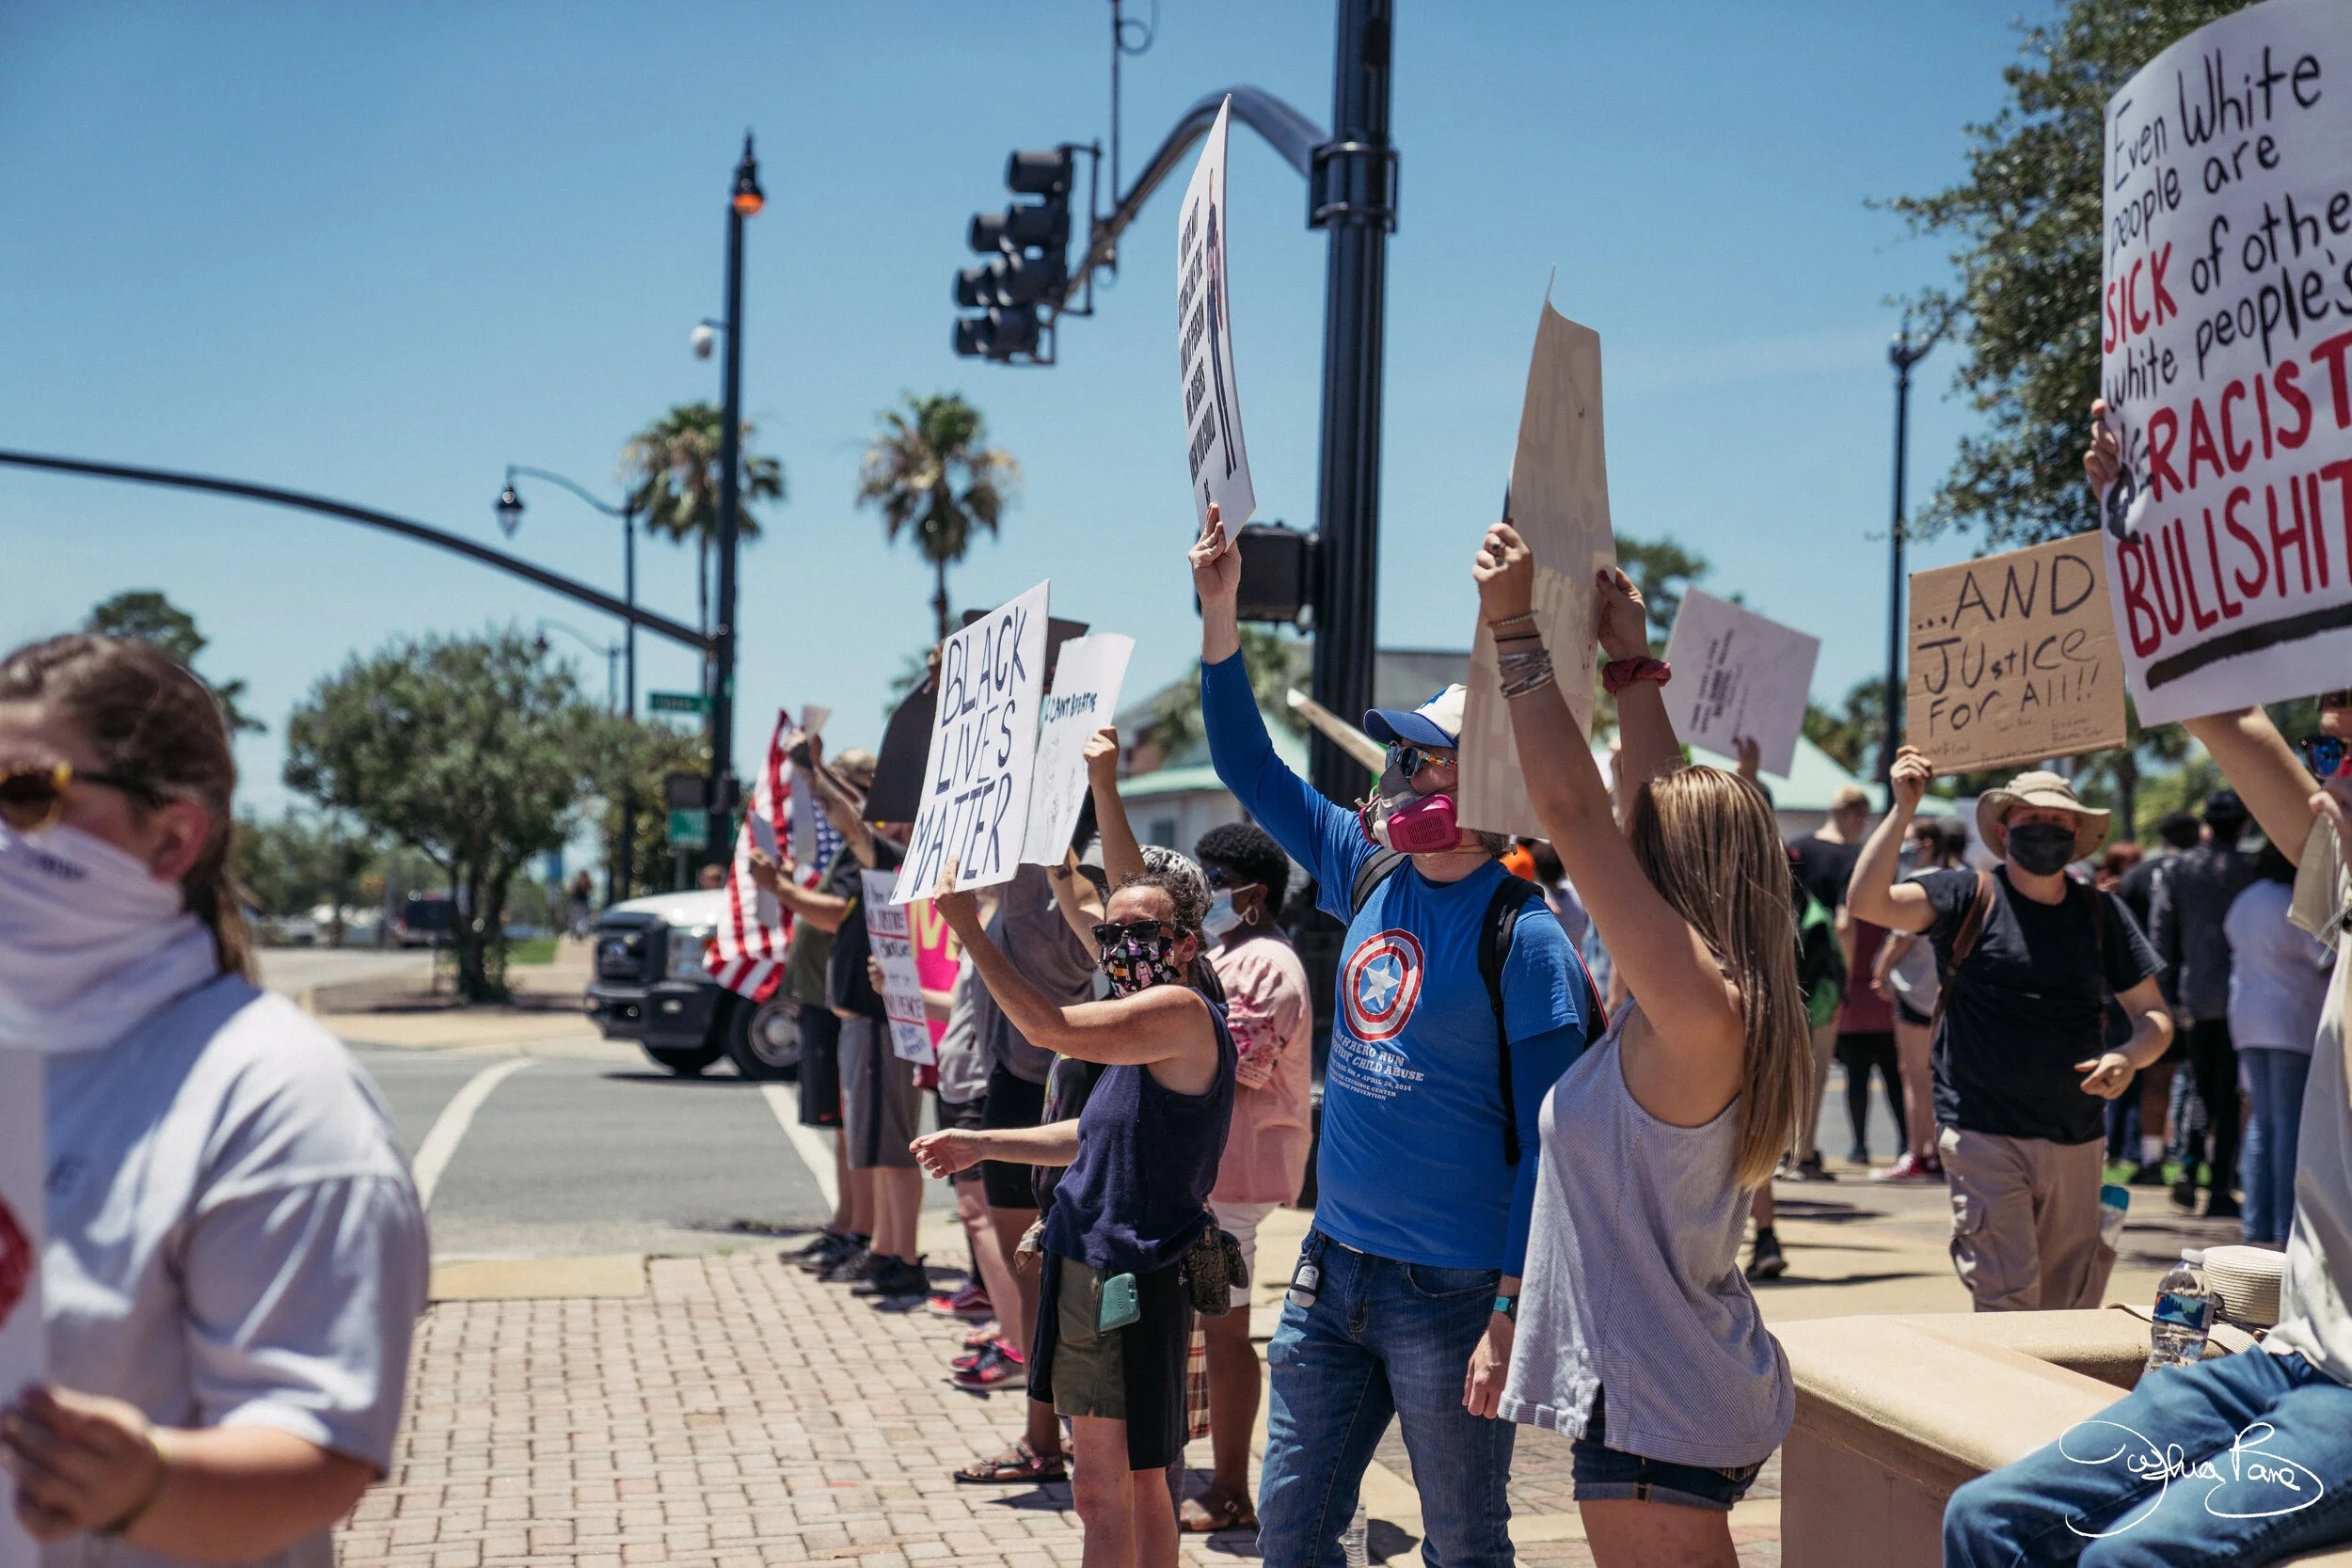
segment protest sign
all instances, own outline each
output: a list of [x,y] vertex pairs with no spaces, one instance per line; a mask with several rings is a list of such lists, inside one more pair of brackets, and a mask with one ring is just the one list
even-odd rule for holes
[[1110,723],[1134,645],[1132,637],[1106,633],[1065,641],[1054,665],[1053,690],[1041,699],[1042,721],[1038,741],[1025,842],[1020,858],[1026,863],[1060,865],[1080,819],[1089,787],[1083,749],[1098,729]]
[[[1595,681],[1593,641],[1594,572],[1615,562],[1608,499],[1602,417],[1600,341],[1597,333],[1562,316],[1547,299],[1542,309],[1503,511],[1532,549],[1535,564],[1534,610],[1565,699],[1589,735]],[[1481,617],[1474,637],[1461,752],[1460,820],[1466,827],[1516,835],[1543,835],[1522,780],[1507,705],[1500,695],[1499,667],[1492,634]]]
[[2179,720],[2338,685],[2352,661],[2352,28],[2338,0],[2269,0],[2211,24],[2167,48],[2109,100],[2106,117],[2100,381],[2125,465],[2100,505],[2117,628],[2142,722]]
[[2126,726],[2121,663],[2096,535],[2085,535],[1911,575],[1905,733],[1910,743],[1927,753],[1940,774],[1974,771],[2105,749],[2123,743]]
[[[791,834],[791,852],[796,863],[805,865],[818,858],[818,824],[820,814],[806,765],[794,761],[795,783],[790,800]],[[800,728],[803,733],[802,743],[819,734],[830,714],[829,708],[814,705],[804,707]]]
[[1234,372],[1227,265],[1228,206],[1226,172],[1231,100],[1227,99],[1208,133],[1181,206],[1177,277],[1181,384],[1189,469],[1198,522],[1205,526],[1207,506],[1215,502],[1229,531],[1250,520],[1255,501],[1240,419]]
[[891,902],[897,879],[891,871],[863,870],[863,911],[871,955],[882,975],[881,990],[888,1019],[894,1053],[900,1058],[925,1065],[936,1061],[935,1037],[928,1022],[908,907]]
[[1675,675],[1664,690],[1666,705],[1681,740],[1724,756],[1737,756],[1736,740],[1744,736],[1758,743],[1760,770],[1785,778],[1792,766],[1820,642],[1817,639],[1693,588],[1684,591],[1664,655]]
[[[961,946],[932,901],[927,898],[906,906],[912,929],[916,971],[923,989],[949,993],[954,990],[961,958]],[[946,1030],[946,1020],[932,1021],[929,1030],[935,1048]]]
[[[0,1049],[0,1400],[12,1400],[19,1389],[44,1380],[45,1347],[40,1266],[45,1219],[43,1056],[35,1050]],[[36,1544],[17,1522],[12,1509],[0,1508],[0,1568],[34,1568],[40,1558]]]
[[1004,882],[1013,877],[1025,834],[1044,662],[1049,584],[1041,583],[950,636],[943,645],[939,689],[919,807],[892,901],[902,904],[930,895],[949,858],[959,863],[959,887],[980,887]]

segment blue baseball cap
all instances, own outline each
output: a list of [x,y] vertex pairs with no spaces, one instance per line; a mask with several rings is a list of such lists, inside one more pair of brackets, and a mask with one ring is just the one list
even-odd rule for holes
[[1399,742],[1436,748],[1456,749],[1464,721],[1467,691],[1463,685],[1452,684],[1413,711],[1375,709],[1366,711],[1361,727],[1370,737],[1384,744]]

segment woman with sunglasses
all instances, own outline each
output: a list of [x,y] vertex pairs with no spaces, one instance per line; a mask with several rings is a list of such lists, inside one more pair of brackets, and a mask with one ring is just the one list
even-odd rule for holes
[[1160,870],[1126,877],[1112,894],[1094,934],[1113,994],[1106,1000],[1059,1005],[1023,977],[979,920],[975,895],[956,890],[951,859],[934,900],[1006,1018],[1035,1045],[1102,1067],[1079,1118],[1032,1129],[943,1132],[916,1141],[917,1155],[935,1177],[987,1158],[1066,1167],[1043,1224],[1040,1307],[1032,1337],[1030,1396],[1072,1421],[1074,1449],[1073,1500],[1084,1526],[1087,1568],[1172,1568],[1178,1559],[1178,1521],[1164,1472],[1182,1456],[1186,1435],[1184,1371],[1193,1311],[1178,1266],[1210,1222],[1206,1205],[1232,1114],[1237,1053],[1220,1009],[1184,983],[1200,948],[1205,900],[1197,879]]
[[389,1466],[428,1266],[425,1224],[402,1155],[376,1095],[342,1047],[281,997],[260,992],[230,863],[234,764],[217,704],[187,670],[138,642],[76,635],[25,646],[0,661],[0,1051],[38,1051],[46,1076],[47,1241],[40,1263],[50,1384],[1,1393],[0,1464],[12,1478],[15,1519],[56,1556],[73,1537],[116,1563],[331,1564],[330,1527]]

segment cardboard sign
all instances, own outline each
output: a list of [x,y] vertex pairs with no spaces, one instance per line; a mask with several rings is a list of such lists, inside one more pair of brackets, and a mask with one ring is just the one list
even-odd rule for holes
[[1909,743],[1926,752],[1940,773],[1970,772],[2121,746],[2126,736],[2124,688],[2097,535],[2088,534],[1911,576],[1905,735]]
[[2352,659],[2352,27],[2339,0],[2269,0],[2211,24],[2164,50],[2109,101],[2106,116],[2101,384],[2126,463],[2101,506],[2117,627],[2143,723],[2177,720],[2340,686]]
[[998,884],[1013,877],[1025,835],[1044,663],[1049,583],[1041,583],[949,637],[943,645],[939,689],[919,807],[892,901],[901,904],[930,895],[948,859],[958,862],[961,888]]
[[1673,668],[1673,679],[1662,690],[1680,739],[1725,757],[1737,757],[1736,740],[1743,736],[1758,742],[1760,771],[1786,778],[1792,768],[1820,647],[1819,639],[1693,588],[1684,592],[1664,656]]
[[[1597,334],[1563,317],[1546,299],[1539,321],[1504,511],[1531,548],[1535,562],[1534,611],[1556,671],[1558,685],[1579,724],[1590,733],[1594,685],[1594,573],[1615,561],[1608,499],[1602,417],[1600,341]],[[1460,818],[1465,827],[1516,835],[1544,834],[1522,781],[1507,705],[1502,697],[1494,640],[1482,616],[1475,630],[1461,752]]]
[[1180,373],[1187,454],[1198,523],[1205,526],[1207,506],[1215,502],[1229,531],[1250,520],[1256,503],[1240,420],[1232,349],[1227,250],[1228,211],[1226,172],[1231,100],[1227,98],[1208,134],[1181,206],[1178,256]]
[[1021,857],[1024,863],[1060,865],[1080,819],[1089,787],[1083,749],[1097,730],[1111,722],[1135,641],[1122,634],[1100,634],[1066,641],[1055,662],[1054,689],[1041,701],[1042,722],[1039,737],[1025,843]]
[[[25,1385],[45,1379],[45,1339],[40,1265],[45,1229],[43,1056],[37,1051],[0,1049],[0,1402],[11,1402]],[[35,1542],[18,1526],[11,1507],[0,1507],[0,1568],[35,1568],[40,1557]],[[0,1487],[12,1497],[13,1482]]]
[[882,975],[882,994],[888,1018],[894,1053],[901,1059],[927,1065],[936,1061],[935,1037],[928,1021],[922,984],[914,954],[909,908],[890,902],[897,879],[891,872],[863,870],[863,909],[871,954]]

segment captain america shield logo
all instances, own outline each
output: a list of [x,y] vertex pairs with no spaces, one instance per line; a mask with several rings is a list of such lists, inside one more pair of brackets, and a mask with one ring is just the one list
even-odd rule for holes
[[1370,938],[1349,958],[1343,973],[1341,990],[1351,1033],[1365,1042],[1386,1041],[1400,1035],[1410,1021],[1422,982],[1423,952],[1418,941],[1405,930],[1390,929]]

